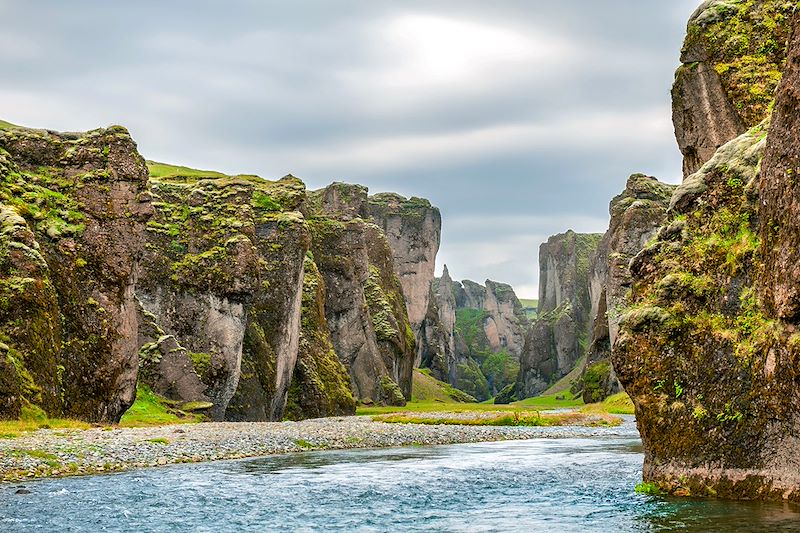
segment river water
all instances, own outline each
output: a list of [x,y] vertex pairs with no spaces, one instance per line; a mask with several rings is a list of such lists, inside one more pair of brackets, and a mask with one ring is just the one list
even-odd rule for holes
[[607,532],[692,531],[747,532],[800,531],[800,515],[796,507],[778,504],[738,503],[655,498],[638,494],[633,490],[641,476],[642,448],[630,420],[626,429],[604,437],[551,439],[395,449],[314,452],[257,459],[173,466],[111,475],[36,481],[22,485],[31,494],[15,494],[21,485],[0,485],[0,532],[57,532],[86,531],[177,532],[301,531],[482,532],[506,531],[547,532]]

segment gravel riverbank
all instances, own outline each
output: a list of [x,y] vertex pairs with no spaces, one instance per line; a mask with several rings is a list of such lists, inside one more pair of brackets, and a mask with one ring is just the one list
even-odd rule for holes
[[618,427],[513,427],[395,424],[377,422],[366,416],[315,419],[298,422],[250,423],[204,423],[142,428],[96,428],[85,430],[40,430],[12,439],[0,439],[0,480],[8,482],[34,478],[109,472],[179,463],[250,457],[325,449],[377,448],[416,445],[432,445],[535,438],[589,437],[631,434],[630,421]]

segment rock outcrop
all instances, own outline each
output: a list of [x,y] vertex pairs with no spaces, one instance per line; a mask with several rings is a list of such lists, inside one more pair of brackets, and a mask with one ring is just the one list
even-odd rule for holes
[[591,262],[601,242],[603,234],[580,234],[570,231],[550,238],[547,243],[541,245],[539,254],[540,274],[538,317],[531,326],[527,334],[521,358],[521,367],[516,386],[516,397],[521,399],[541,393],[557,380],[571,371],[587,350],[592,321],[592,311],[599,306],[599,292],[593,300],[590,290],[590,272]]
[[[307,193],[303,183],[290,175],[273,182],[254,176],[235,176],[152,163],[153,175],[125,129],[118,126],[77,135],[3,126],[0,137],[0,418],[17,418],[25,409],[101,422],[117,422],[136,397],[137,383],[181,407],[204,410],[214,420],[272,420],[354,413],[356,398],[369,403],[403,404],[410,396],[416,342],[406,309],[429,308],[430,284],[440,225],[438,211],[425,201],[380,194],[370,203],[365,187],[335,184],[317,193]],[[421,301],[405,297],[397,272],[406,272],[412,291],[427,286]],[[395,248],[370,217],[380,207],[386,229],[392,232]],[[405,253],[403,270],[396,267],[393,258]],[[419,252],[417,270],[412,272],[415,250]]]
[[582,389],[584,402],[588,403],[597,402],[621,390],[609,358],[618,333],[621,312],[626,303],[631,284],[629,263],[655,235],[664,220],[675,187],[659,182],[655,178],[641,174],[634,174],[628,178],[625,190],[610,202],[610,226],[604,236],[592,261],[589,289],[593,306],[593,321],[592,332],[581,379],[574,389]]
[[394,270],[400,281],[407,306],[408,317],[416,340],[415,355],[415,367],[421,364],[426,337],[422,332],[423,325],[429,310],[431,285],[434,278],[435,262],[440,243],[441,233],[441,216],[439,210],[431,205],[428,200],[414,197],[407,199],[395,193],[380,193],[369,197],[368,204],[369,216],[383,231],[388,241],[393,257]]
[[137,374],[137,311],[135,289],[140,258],[144,250],[144,226],[152,211],[147,190],[147,168],[127,130],[119,126],[83,133],[58,133],[40,130],[16,129],[0,132],[0,328],[0,418],[15,418],[23,408],[33,405],[43,409],[49,416],[68,416],[98,422],[116,422],[134,400]]
[[687,34],[681,53],[682,66],[677,70],[672,92],[673,102],[673,121],[679,146],[684,156],[684,177],[692,174],[715,153],[720,146],[761,122],[766,116],[784,64],[789,25],[784,22],[793,15],[794,3],[780,0],[706,0],[695,12],[688,23]]
[[403,291],[395,271],[392,252],[387,239],[380,228],[366,220],[367,192],[365,187],[335,184],[312,195],[310,227],[312,236],[312,252],[326,285],[326,316],[337,355],[349,372],[355,398],[361,400],[403,405],[410,398],[415,339],[409,323]]
[[[798,355],[797,322],[797,209],[795,177],[800,150],[798,103],[800,90],[800,19],[794,18],[788,64],[778,91],[772,118],[724,145],[674,192],[668,219],[655,238],[632,262],[633,287],[630,307],[625,311],[612,358],[618,375],[634,402],[645,451],[644,480],[675,494],[731,498],[800,500],[800,477],[798,468],[800,413],[797,397]],[[757,13],[767,2],[742,4]]]
[[523,307],[509,285],[487,280],[485,286],[468,280],[453,282],[445,266],[443,277],[435,279],[431,306],[422,330],[426,337],[423,347],[422,363],[438,379],[442,380],[480,400],[488,399],[516,380],[525,333],[529,323]]

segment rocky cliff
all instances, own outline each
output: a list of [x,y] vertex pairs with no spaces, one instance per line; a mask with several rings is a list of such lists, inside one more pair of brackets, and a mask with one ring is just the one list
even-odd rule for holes
[[440,243],[441,231],[441,216],[439,210],[431,205],[428,200],[414,197],[407,199],[395,193],[381,193],[369,197],[368,204],[369,216],[383,231],[388,241],[393,257],[394,270],[401,283],[407,307],[409,321],[416,338],[416,352],[415,366],[420,366],[425,346],[426,337],[422,332],[423,325],[429,310],[431,285],[434,278],[435,262]]
[[[403,404],[410,394],[415,341],[406,310],[420,306],[413,298],[405,298],[387,235],[371,221],[365,187],[336,184],[316,193],[307,193],[302,182],[291,175],[274,182],[251,176],[232,176],[154,163],[149,168],[122,127],[76,134],[3,127],[0,133],[0,275],[0,418],[14,418],[26,409],[43,409],[47,414],[115,423],[135,399],[137,383],[180,405],[203,409],[216,420],[270,420],[353,413],[356,401]],[[433,244],[422,255],[438,248],[438,212],[425,201],[414,198],[398,212],[384,212],[387,228],[410,228],[423,219]],[[430,286],[421,305],[427,310]],[[400,240],[412,238],[401,230]],[[425,266],[415,275],[425,277]]]
[[140,260],[144,251],[144,227],[152,212],[147,185],[147,169],[127,131],[119,126],[80,134],[21,129],[0,132],[0,304],[0,418],[16,417],[24,407],[38,406],[52,416],[66,416],[101,422],[115,422],[134,401],[138,365],[136,285]]
[[[796,249],[797,235],[795,181],[800,145],[797,135],[800,86],[800,23],[795,18],[787,68],[778,90],[772,117],[721,147],[698,171],[685,179],[672,196],[668,218],[653,240],[630,264],[633,281],[631,303],[622,316],[621,328],[612,357],[615,369],[636,407],[637,421],[645,448],[644,479],[675,494],[741,498],[800,499],[797,390],[798,348],[796,329]],[[739,19],[751,19],[774,3],[742,2],[737,11]],[[781,32],[789,32],[787,20],[775,18]],[[748,98],[736,104],[746,109]],[[758,30],[757,39],[770,34]],[[765,62],[772,56],[764,49]]]
[[593,325],[581,379],[572,389],[582,389],[583,398],[586,403],[596,402],[622,390],[609,359],[611,351],[619,331],[620,315],[626,304],[631,284],[629,265],[632,258],[637,255],[654,236],[664,221],[674,187],[660,182],[652,177],[640,174],[630,176],[623,192],[611,201],[609,209],[610,219],[609,228],[604,236],[592,261],[589,282],[589,290],[593,304]]
[[794,3],[780,0],[706,0],[697,9],[688,23],[687,34],[681,53],[682,66],[677,70],[673,90],[673,121],[679,146],[684,156],[684,177],[694,173],[723,144],[761,122],[765,118],[783,67],[789,26],[787,22],[794,10]]
[[421,356],[420,367],[430,369],[434,378],[452,385],[457,382],[456,321],[456,301],[454,291],[454,283],[445,264],[442,277],[433,279],[428,309],[419,334],[424,340],[416,345],[421,349]]
[[553,237],[539,247],[540,275],[538,317],[531,325],[526,337],[521,359],[521,367],[515,390],[516,397],[520,399],[538,394],[573,369],[580,358],[585,354],[588,344],[593,312],[599,305],[600,292],[596,291],[594,299],[590,287],[592,259],[601,243],[602,234],[580,234],[570,231]]

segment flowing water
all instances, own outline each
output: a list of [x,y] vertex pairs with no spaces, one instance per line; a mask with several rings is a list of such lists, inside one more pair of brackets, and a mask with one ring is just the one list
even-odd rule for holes
[[395,449],[314,452],[257,459],[176,466],[111,475],[36,481],[24,484],[31,494],[16,494],[19,484],[0,486],[0,532],[27,531],[60,532],[74,531],[197,532],[283,531],[458,531],[469,532],[512,531],[581,532],[712,531],[727,532],[800,531],[800,515],[796,507],[778,504],[737,503],[654,498],[633,492],[641,474],[642,448],[630,420],[625,431],[594,438],[551,439]]

